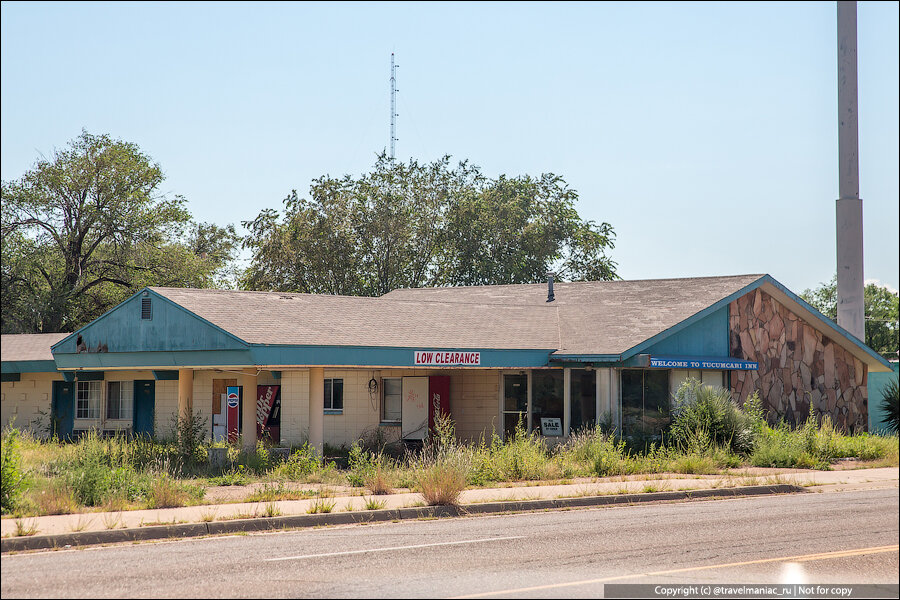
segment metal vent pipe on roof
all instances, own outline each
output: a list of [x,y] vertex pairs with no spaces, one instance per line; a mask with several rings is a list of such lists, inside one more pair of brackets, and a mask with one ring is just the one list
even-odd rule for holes
[[555,299],[553,287],[555,272],[548,272],[547,274],[548,292],[548,296],[546,302],[551,302]]

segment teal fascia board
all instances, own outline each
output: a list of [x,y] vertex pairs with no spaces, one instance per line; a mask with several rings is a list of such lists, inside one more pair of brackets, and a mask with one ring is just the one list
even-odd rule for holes
[[81,381],[103,381],[105,377],[105,373],[102,371],[64,371],[62,374],[65,381],[72,382],[76,380]]
[[59,368],[64,370],[77,369],[125,368],[149,369],[163,367],[173,367],[177,368],[211,366],[253,366],[251,351],[245,350],[219,350],[215,351],[146,352],[98,353],[58,354],[55,361]]
[[[668,329],[623,352],[622,358],[626,359],[637,354],[647,352],[652,346],[706,318],[721,309],[726,308],[735,300],[768,283],[783,293],[790,299],[795,302],[818,318],[868,355],[886,367],[892,368],[889,362],[859,340],[788,289],[769,275],[764,275],[757,280]],[[728,335],[727,322],[728,313],[726,311],[726,327],[723,335]],[[730,355],[730,349],[723,354]]]
[[34,360],[30,361],[3,361],[0,365],[0,372],[5,373],[48,373],[57,371],[57,367],[55,361],[51,360]]
[[[382,366],[443,368],[439,365],[415,365],[415,352],[424,348],[332,346],[281,346],[257,345],[252,347],[253,364],[261,366],[271,365],[278,366]],[[549,364],[548,358],[553,349],[537,350],[526,350],[516,349],[506,350],[447,348],[426,348],[430,350],[456,352],[481,352],[480,367],[518,368],[543,367]]]
[[[105,345],[109,353],[150,352],[213,351],[246,349],[248,345],[243,340],[165,297],[151,290],[144,288],[95,320],[76,331],[51,347],[54,357],[60,354],[77,354],[76,342],[79,334],[88,348]],[[151,320],[141,319],[141,300],[148,297],[153,304]]]
[[621,355],[561,354],[552,354],[549,358],[550,363],[568,367],[591,366],[604,368],[621,366]]

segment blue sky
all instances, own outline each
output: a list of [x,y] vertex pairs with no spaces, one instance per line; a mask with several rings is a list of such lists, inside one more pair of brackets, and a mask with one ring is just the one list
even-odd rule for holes
[[[579,193],[582,217],[612,223],[618,236],[614,257],[622,277],[632,279],[766,272],[797,292],[829,279],[835,271],[835,200],[837,196],[836,3],[399,3],[359,4],[171,3],[1,3],[2,179],[18,179],[40,155],[48,156],[85,129],[139,144],[166,172],[165,192],[184,195],[195,218],[222,224],[252,219],[262,208],[278,208],[292,188],[305,195],[314,177],[366,172],[389,140],[389,54],[396,52],[398,65],[398,158],[430,161],[444,154],[478,163],[487,175],[558,173]],[[859,3],[860,188],[865,210],[865,276],[898,289],[898,112],[898,3]]]

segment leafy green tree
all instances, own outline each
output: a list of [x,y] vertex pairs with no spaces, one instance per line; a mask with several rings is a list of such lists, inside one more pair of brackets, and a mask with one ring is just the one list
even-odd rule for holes
[[324,176],[312,182],[309,199],[301,199],[295,191],[285,199],[283,215],[272,209],[262,210],[255,220],[243,223],[251,231],[243,245],[252,251],[252,261],[241,283],[246,288],[352,295],[381,295],[395,288],[452,285],[530,283],[544,280],[547,270],[556,270],[563,279],[615,279],[615,264],[605,253],[613,247],[614,233],[611,225],[582,220],[574,206],[578,195],[557,175],[486,178],[479,168],[464,161],[452,167],[448,156],[429,164],[393,162],[381,154],[372,171],[357,178]]
[[[865,335],[865,343],[871,348],[888,359],[897,359],[900,347],[900,303],[897,292],[893,292],[885,287],[870,283],[864,287]],[[806,290],[799,295],[814,307],[832,320],[836,320],[837,312],[837,283],[835,275],[830,282],[820,284],[819,288]]]
[[227,268],[237,250],[238,238],[232,226],[221,228],[211,224],[192,224],[183,197],[168,198],[158,190],[164,179],[161,169],[134,144],[84,132],[66,148],[38,162],[19,179],[2,183],[2,328],[4,332],[51,332],[72,330],[94,319],[144,285],[209,287],[227,278]]

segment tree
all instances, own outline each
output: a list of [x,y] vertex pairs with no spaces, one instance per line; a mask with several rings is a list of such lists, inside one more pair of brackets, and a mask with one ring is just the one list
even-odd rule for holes
[[310,199],[301,199],[294,190],[284,201],[283,215],[272,209],[262,210],[254,220],[243,224],[251,231],[243,245],[252,251],[252,261],[241,283],[245,288],[350,295],[380,295],[399,287],[523,283],[541,282],[550,268],[569,279],[615,279],[615,264],[605,253],[615,245],[612,226],[582,220],[574,207],[578,195],[557,175],[486,178],[479,168],[464,161],[451,168],[449,155],[429,164],[393,162],[382,153],[372,171],[358,178],[321,176],[310,186]]
[[[897,359],[900,347],[900,303],[897,292],[870,282],[864,287],[865,342],[869,347],[888,359]],[[807,289],[799,295],[818,310],[832,320],[836,320],[837,312],[837,283],[835,275],[830,282],[824,283],[814,290]]]
[[4,332],[52,332],[72,330],[94,319],[138,289],[146,285],[207,287],[221,281],[236,251],[238,239],[232,226],[222,228],[209,224],[192,224],[183,197],[168,198],[158,190],[164,178],[160,167],[133,144],[84,132],[63,150],[55,152],[50,159],[41,159],[19,179],[2,183],[2,235],[3,257],[2,282],[2,328]]

